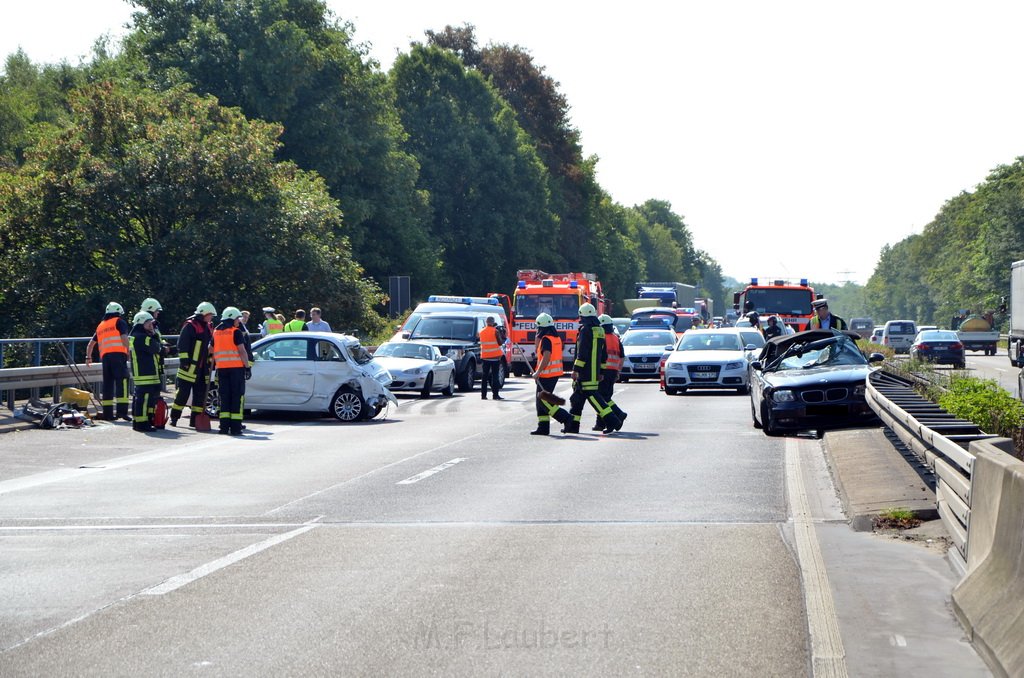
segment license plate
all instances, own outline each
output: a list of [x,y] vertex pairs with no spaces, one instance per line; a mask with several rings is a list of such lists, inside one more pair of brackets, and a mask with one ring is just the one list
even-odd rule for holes
[[703,379],[712,380],[716,378],[715,372],[695,372],[692,374],[692,378],[697,379]]
[[635,371],[654,371],[657,366],[652,364],[653,365],[635,365],[634,368]]

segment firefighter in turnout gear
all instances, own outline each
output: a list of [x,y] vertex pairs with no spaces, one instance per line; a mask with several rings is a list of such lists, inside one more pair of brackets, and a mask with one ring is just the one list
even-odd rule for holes
[[218,392],[220,408],[219,415],[219,433],[229,435],[242,435],[245,382],[250,374],[250,365],[242,332],[238,326],[241,313],[238,308],[230,306],[224,309],[220,322],[213,332],[213,361],[216,368]]
[[[606,361],[602,366],[602,375],[598,391],[622,423],[628,415],[618,407],[613,400],[614,388],[618,378],[622,363],[623,355],[620,337],[615,333],[612,318],[605,313],[598,318],[605,335]],[[592,430],[597,431],[604,431],[607,427],[599,414]]]
[[170,417],[171,424],[176,425],[190,396],[192,401],[189,425],[195,427],[194,416],[203,410],[205,405],[210,367],[209,351],[212,340],[211,320],[216,313],[215,307],[209,302],[203,302],[198,305],[194,314],[186,320],[180,331],[178,342],[179,368],[177,374],[177,389]]
[[103,319],[98,326],[86,349],[86,366],[91,365],[93,347],[98,345],[103,372],[101,397],[102,413],[97,418],[110,421],[116,418],[130,420],[128,409],[129,404],[128,389],[128,334],[130,329],[123,317],[124,309],[118,302],[110,302],[107,306]]
[[573,419],[563,429],[563,433],[578,433],[584,404],[588,402],[595,410],[606,426],[604,432],[609,433],[622,427],[622,422],[598,391],[601,378],[601,367],[607,360],[604,329],[600,326],[595,307],[589,303],[585,303],[579,307],[579,329],[576,350],[576,358],[573,368],[573,391],[570,401],[570,413]]
[[157,399],[160,399],[160,365],[159,360],[162,348],[155,326],[154,316],[146,311],[141,311],[133,318],[133,326],[129,335],[129,346],[134,386],[134,397],[132,405],[133,429],[140,432],[152,431],[154,427],[152,422]]
[[537,383],[536,408],[538,420],[537,429],[531,432],[531,435],[550,435],[550,420],[553,418],[564,426],[568,426],[572,420],[571,415],[563,408],[558,405],[544,401],[541,396],[542,392],[553,393],[564,370],[562,360],[562,341],[555,328],[552,316],[546,313],[541,313],[536,317],[537,330],[535,348],[538,362],[532,375]]
[[154,298],[147,298],[140,304],[140,312],[147,312],[153,317],[153,330],[159,346],[161,350],[158,357],[159,373],[159,379],[162,391],[166,385],[165,368],[165,356],[169,355],[169,350],[168,346],[164,344],[159,317],[162,307],[160,303]]

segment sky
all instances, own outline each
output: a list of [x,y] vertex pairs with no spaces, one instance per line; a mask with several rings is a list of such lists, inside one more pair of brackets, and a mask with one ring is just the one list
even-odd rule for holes
[[[866,0],[855,2],[761,0],[594,3],[521,0],[516,3],[455,0],[327,0],[336,16],[353,24],[355,42],[366,44],[384,71],[427,30],[442,30],[445,25],[474,24],[479,45],[508,43],[525,48],[566,97],[573,126],[580,131],[584,154],[598,156],[598,181],[617,203],[628,206],[655,199],[668,201],[689,227],[695,245],[719,262],[724,274],[742,281],[751,277],[804,278],[823,283],[867,282],[884,246],[921,232],[948,200],[981,184],[992,170],[1024,154],[1024,87],[1020,86],[1020,37],[1024,32],[1024,4],[1018,1]],[[122,0],[1,0],[0,51],[5,56],[21,47],[35,63],[78,62],[100,35],[121,36],[134,8]]]

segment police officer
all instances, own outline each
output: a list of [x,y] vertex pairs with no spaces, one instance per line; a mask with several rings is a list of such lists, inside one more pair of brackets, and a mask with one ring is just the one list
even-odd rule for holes
[[[598,318],[605,335],[606,360],[602,367],[601,380],[597,389],[609,406],[623,423],[628,415],[613,402],[614,387],[621,369],[623,353],[620,338],[615,332],[612,319],[608,314],[603,314]],[[601,416],[599,414],[592,430],[597,431],[603,431],[606,427]]]
[[180,330],[178,342],[179,368],[177,374],[177,391],[171,409],[170,421],[172,425],[176,425],[187,402],[192,397],[191,413],[189,423],[191,427],[195,427],[195,415],[204,410],[210,369],[209,351],[212,340],[211,320],[217,312],[211,302],[204,301],[198,305],[194,314],[187,319]]
[[264,322],[259,326],[261,336],[266,336],[278,333],[284,331],[284,324],[276,316],[276,309],[270,306],[261,308],[265,318]]
[[531,431],[531,435],[550,435],[550,421],[552,418],[567,427],[572,420],[571,415],[563,408],[556,404],[545,401],[540,397],[543,392],[553,394],[564,369],[562,359],[562,341],[555,328],[552,316],[547,313],[541,313],[536,317],[537,331],[535,345],[535,352],[538,357],[538,362],[532,375],[536,383],[536,408],[538,419],[537,430]]
[[101,396],[102,414],[96,418],[111,421],[117,418],[130,421],[128,411],[128,333],[130,329],[123,317],[124,309],[118,302],[110,302],[106,307],[105,313],[86,349],[86,365],[91,366],[93,347],[98,345],[103,372]]
[[785,331],[780,324],[777,316],[773,315],[768,317],[767,326],[765,328],[763,333],[766,339],[770,339],[779,336],[783,335]]
[[822,298],[812,302],[812,307],[814,314],[810,320],[809,329],[817,329],[822,328],[838,330],[847,330],[848,328],[845,320],[840,317],[830,313],[827,299]]
[[573,419],[563,429],[563,433],[578,433],[584,403],[589,402],[606,425],[605,433],[621,429],[622,422],[598,391],[601,378],[601,366],[606,362],[605,333],[599,322],[595,306],[589,303],[585,303],[579,307],[579,327],[576,350],[576,358],[573,368],[573,391],[570,401],[570,413]]
[[152,423],[156,402],[160,397],[160,366],[159,362],[162,346],[155,328],[155,320],[152,314],[146,311],[141,311],[133,317],[133,326],[129,335],[129,346],[134,386],[134,397],[132,405],[133,429],[141,432],[152,431],[154,427]]
[[500,385],[499,381],[501,366],[501,361],[503,354],[501,346],[502,342],[494,316],[488,316],[485,325],[479,333],[480,353],[482,369],[481,386],[481,398],[486,400],[488,389],[492,390],[493,400],[500,400],[504,399],[499,395]]
[[228,306],[222,313],[221,321],[213,331],[213,361],[216,367],[218,391],[220,407],[219,416],[219,433],[229,435],[242,435],[245,382],[250,373],[250,367],[243,336],[238,324],[241,313],[236,307]]

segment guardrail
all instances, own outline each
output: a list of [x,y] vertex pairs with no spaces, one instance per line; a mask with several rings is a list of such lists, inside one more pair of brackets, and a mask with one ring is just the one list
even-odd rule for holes
[[984,432],[974,423],[956,417],[922,396],[913,389],[912,382],[877,369],[868,378],[866,397],[869,405],[902,442],[927,464],[937,477],[936,488],[937,509],[956,547],[956,551],[951,553],[963,573],[967,569],[972,490],[972,479],[975,457],[969,450],[970,443],[999,437]]
[[[38,398],[41,390],[52,389],[53,399],[57,403],[62,388],[66,386],[80,386],[79,378],[69,365],[47,366],[0,369],[0,393],[8,408],[13,412],[16,407],[16,391],[21,390],[30,390],[32,398]],[[93,388],[89,389],[95,394],[99,394],[99,387],[102,381],[102,365],[97,362],[90,366],[76,365],[76,369]],[[165,360],[165,372],[169,380],[175,377],[179,360],[175,358]]]

